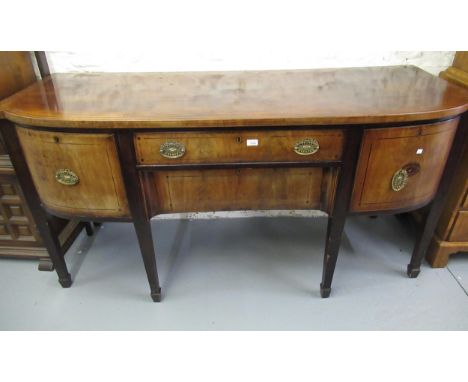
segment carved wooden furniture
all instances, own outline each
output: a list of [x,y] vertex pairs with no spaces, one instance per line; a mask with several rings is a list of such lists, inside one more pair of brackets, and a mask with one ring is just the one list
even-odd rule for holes
[[[448,192],[448,197],[436,230],[426,257],[429,263],[434,267],[445,267],[451,254],[462,252],[468,252],[468,140],[466,136],[463,151],[463,155],[456,171],[457,175],[452,183]],[[457,52],[452,66],[440,74],[442,78],[468,89],[468,52]]]
[[153,300],[160,301],[161,295],[149,219],[158,213],[250,209],[319,209],[329,214],[322,280],[320,287],[322,297],[328,298],[346,217],[350,214],[398,213],[415,209],[432,202],[429,213],[415,247],[407,272],[410,277],[416,277],[438,220],[449,183],[460,155],[467,124],[468,92],[414,67],[384,67],[288,71],[177,73],[55,74],[4,101],[0,106],[3,113],[2,130],[19,179],[55,266],[62,286],[70,287],[72,280],[49,227],[50,215],[84,219],[134,222]]
[[[9,156],[6,151],[0,130],[0,257],[7,257],[40,259],[39,270],[53,270],[53,264],[38,232],[33,217],[25,200],[14,169]],[[32,58],[29,52],[0,52],[0,99],[9,96],[33,83],[37,80],[33,65]],[[56,229],[62,252],[65,252],[83,226],[77,221],[66,220],[55,217],[52,221]],[[37,52],[38,56],[42,56],[42,52]]]

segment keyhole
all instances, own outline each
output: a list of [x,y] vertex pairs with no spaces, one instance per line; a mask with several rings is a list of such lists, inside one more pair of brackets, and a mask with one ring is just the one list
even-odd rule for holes
[[237,143],[241,143],[242,140],[241,137],[238,136],[236,139]]

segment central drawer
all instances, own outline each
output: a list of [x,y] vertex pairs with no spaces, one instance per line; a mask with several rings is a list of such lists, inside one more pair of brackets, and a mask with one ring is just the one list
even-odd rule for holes
[[162,132],[140,133],[135,134],[135,145],[138,164],[143,165],[166,164],[214,163],[257,162],[272,162],[337,161],[341,159],[344,141],[344,134],[342,130],[335,129],[331,130],[307,130],[286,130],[258,131],[254,130],[230,132]]

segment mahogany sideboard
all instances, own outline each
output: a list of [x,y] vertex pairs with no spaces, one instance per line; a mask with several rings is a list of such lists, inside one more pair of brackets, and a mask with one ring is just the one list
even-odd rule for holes
[[50,223],[50,216],[87,220],[133,222],[141,250],[153,301],[160,301],[161,295],[149,219],[158,214],[181,212],[262,209],[319,209],[329,214],[320,292],[322,297],[329,297],[346,217],[351,214],[401,213],[431,204],[406,272],[410,278],[416,277],[440,215],[449,184],[462,151],[461,143],[468,128],[468,92],[413,66],[366,68],[235,72],[54,74],[1,102],[1,126],[18,178],[63,287],[71,287],[72,280]]
[[[19,183],[10,158],[6,151],[2,134],[0,130],[0,257],[16,258],[39,259],[39,270],[53,270],[53,264],[43,243],[28,205],[23,195],[23,191]],[[34,59],[30,52],[23,52],[0,52],[0,99],[11,95],[33,83],[37,80],[33,63]],[[75,220],[69,220],[53,217],[51,221],[57,233],[62,252],[65,253],[85,224]],[[41,69],[41,74],[48,75],[48,72]],[[35,52],[40,58],[42,52]]]

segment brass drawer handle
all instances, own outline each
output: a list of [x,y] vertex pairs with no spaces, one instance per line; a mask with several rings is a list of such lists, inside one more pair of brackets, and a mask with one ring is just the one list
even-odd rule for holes
[[294,146],[294,150],[297,154],[302,155],[311,155],[316,153],[319,149],[319,144],[317,140],[313,138],[307,138],[296,142]]
[[79,178],[72,170],[68,169],[60,169],[56,171],[55,176],[56,181],[61,184],[68,186],[72,186],[78,184],[79,182]]
[[166,142],[160,145],[160,153],[163,157],[171,159],[174,159],[182,157],[185,153],[186,151],[185,147],[182,143],[174,141],[169,141],[171,142]]
[[408,171],[404,168],[402,168],[395,172],[392,178],[391,184],[392,190],[396,192],[400,191],[406,186],[408,181],[409,175]]

